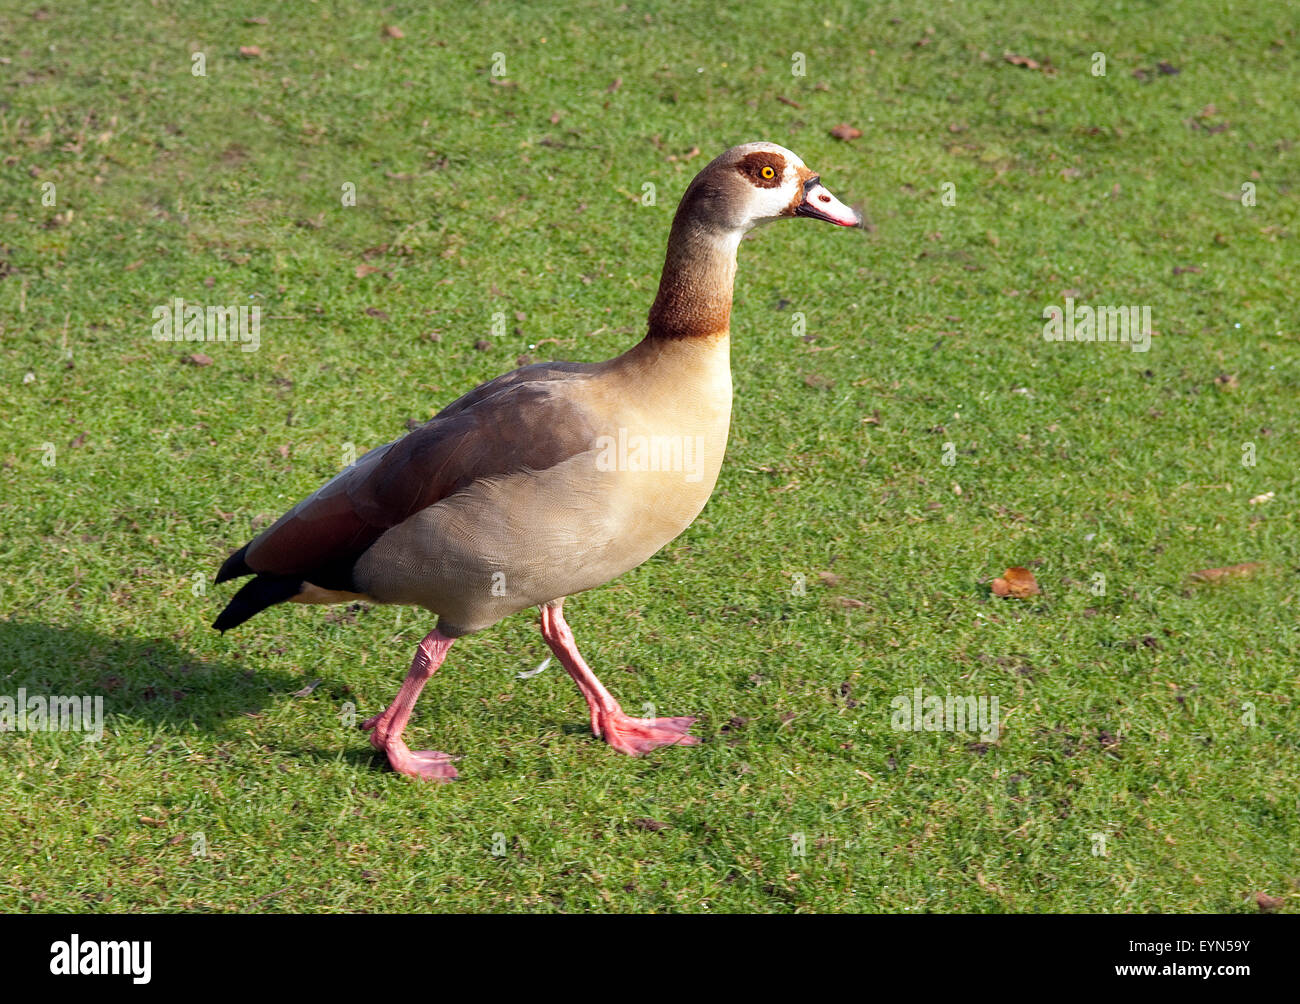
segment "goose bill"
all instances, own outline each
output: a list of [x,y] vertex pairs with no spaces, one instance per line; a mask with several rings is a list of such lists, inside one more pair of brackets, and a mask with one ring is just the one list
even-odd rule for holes
[[803,200],[795,210],[796,215],[823,220],[840,226],[853,227],[860,226],[862,221],[860,216],[856,211],[842,203],[822,185],[818,182],[813,182],[806,187]]

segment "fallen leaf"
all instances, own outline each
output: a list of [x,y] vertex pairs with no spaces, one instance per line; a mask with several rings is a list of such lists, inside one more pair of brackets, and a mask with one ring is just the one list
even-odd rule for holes
[[383,33],[388,37],[395,39],[401,39],[405,37],[402,29],[398,26],[389,24],[383,27]]
[[830,134],[836,138],[847,142],[862,136],[862,131],[845,123],[841,123],[830,130]]
[[1024,598],[1042,593],[1032,572],[1022,566],[1014,566],[1007,569],[1003,576],[993,579],[991,586],[993,593],[1001,597]]
[[381,268],[367,264],[358,264],[355,269],[355,277],[362,278],[381,271]]
[[1249,562],[1236,565],[1207,569],[1191,573],[1188,577],[1189,581],[1206,583],[1219,582],[1233,578],[1244,578],[1253,576],[1267,567],[1264,562]]
[[1265,913],[1275,911],[1284,905],[1284,899],[1280,897],[1272,897],[1261,891],[1255,894],[1255,901],[1260,911]]
[[1258,505],[1272,500],[1275,494],[1272,490],[1255,496],[1248,500],[1248,505]]
[[195,353],[183,358],[182,362],[188,364],[198,366],[207,366],[213,364],[213,359],[209,356],[203,353]]
[[828,571],[823,571],[818,573],[818,579],[824,585],[831,587],[838,585],[842,580],[841,576]]
[[306,686],[292,693],[291,696],[298,697],[304,697],[308,696],[321,684],[322,680],[316,679],[307,684]]
[[249,46],[239,46],[239,55],[248,58],[257,58],[261,56],[261,51],[259,47],[255,45]]
[[1011,64],[1032,70],[1040,70],[1048,75],[1054,75],[1056,71],[1051,65],[1049,60],[1041,63],[1029,57],[1020,55],[1013,54],[1009,52],[1004,52],[1004,59]]
[[977,882],[982,889],[992,895],[997,896],[1002,895],[1003,891],[1001,886],[987,879],[983,872],[977,872],[976,876]]

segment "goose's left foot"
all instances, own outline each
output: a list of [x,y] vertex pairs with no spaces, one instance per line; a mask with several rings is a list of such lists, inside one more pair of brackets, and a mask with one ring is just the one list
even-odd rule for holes
[[688,733],[696,719],[691,717],[655,718],[634,718],[625,714],[618,703],[599,681],[579,652],[571,630],[563,618],[561,610],[562,600],[541,606],[543,636],[554,653],[577,684],[588,705],[593,733],[618,751],[636,756],[667,745],[697,745],[701,739]]
[[640,755],[662,746],[670,745],[695,746],[700,743],[699,737],[689,734],[689,729],[696,719],[692,717],[681,717],[646,719],[628,716],[619,709],[611,713],[601,713],[599,720],[601,731],[596,733],[613,748],[629,755]]

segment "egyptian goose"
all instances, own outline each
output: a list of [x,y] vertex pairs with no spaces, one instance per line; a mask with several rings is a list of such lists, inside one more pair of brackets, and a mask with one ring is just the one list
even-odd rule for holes
[[437,626],[419,644],[410,669],[392,705],[361,725],[397,772],[429,780],[450,780],[458,775],[447,753],[410,751],[401,738],[419,694],[457,639],[531,606],[540,606],[542,635],[588,703],[592,731],[617,750],[635,756],[665,745],[693,745],[690,717],[644,719],[627,716],[584,661],[561,611],[564,597],[605,583],[645,561],[690,526],[712,493],[727,444],[732,394],[729,360],[729,325],[738,242],[755,224],[802,215],[848,227],[861,225],[859,214],[834,198],[795,154],[772,143],[750,143],[729,149],[701,171],[687,188],[674,217],[662,277],[643,341],[616,358],[597,363],[540,363],[521,367],[474,389],[409,434],[365,454],[223,562],[216,582],[253,574],[212,625],[223,632],[279,602],[324,603],[355,601],[420,606],[438,615]]

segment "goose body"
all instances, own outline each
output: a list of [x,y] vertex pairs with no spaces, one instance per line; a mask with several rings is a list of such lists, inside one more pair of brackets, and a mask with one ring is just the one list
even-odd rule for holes
[[363,725],[397,771],[438,781],[457,776],[445,753],[412,753],[400,739],[414,701],[455,640],[533,605],[542,608],[542,633],[587,700],[594,732],[622,751],[635,754],[666,744],[694,744],[689,718],[629,719],[584,663],[560,610],[565,597],[603,584],[642,563],[690,526],[713,492],[726,448],[732,400],[729,322],[738,243],[757,222],[804,214],[849,227],[860,223],[856,213],[836,201],[793,153],[773,144],[757,143],[729,149],[699,173],[687,190],[675,216],[659,291],[644,340],[621,355],[600,363],[543,363],[526,366],[477,387],[412,432],[363,456],[225,561],[216,581],[254,574],[213,624],[223,632],[277,602],[330,603],[358,599],[420,606],[439,616],[437,626],[422,642],[394,705]]

